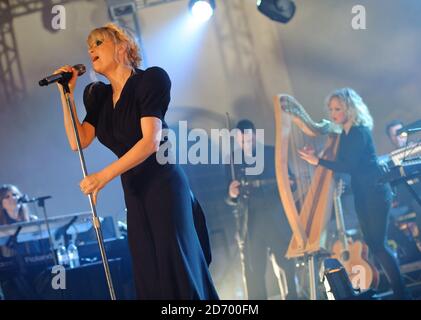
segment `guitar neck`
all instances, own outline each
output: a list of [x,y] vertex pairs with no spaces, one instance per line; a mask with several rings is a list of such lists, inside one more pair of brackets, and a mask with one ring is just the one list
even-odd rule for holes
[[334,201],[334,205],[336,221],[336,224],[339,238],[343,245],[346,251],[347,249],[348,251],[348,243],[345,228],[344,220],[343,216],[343,212],[340,193],[338,195],[335,191]]

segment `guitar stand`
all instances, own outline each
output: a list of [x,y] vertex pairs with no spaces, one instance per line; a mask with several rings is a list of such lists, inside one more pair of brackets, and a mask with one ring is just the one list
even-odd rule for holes
[[312,254],[307,254],[309,255],[306,255],[305,259],[307,262],[308,269],[309,273],[308,272],[309,278],[310,296],[310,300],[317,300],[317,290],[316,265],[316,259],[317,261],[316,255]]
[[308,269],[308,276],[310,292],[310,300],[317,300],[318,296],[318,289],[320,282],[318,276],[318,272],[319,270],[318,265],[319,259],[325,258],[326,257],[330,257],[331,254],[329,252],[322,250],[310,253],[306,253],[304,256],[304,261],[305,259]]
[[374,290],[370,289],[363,292],[356,291],[353,287],[351,282],[345,269],[340,262],[336,259],[329,258],[324,260],[324,271],[323,282],[326,290],[326,294],[329,300],[379,300],[375,296],[376,292]]

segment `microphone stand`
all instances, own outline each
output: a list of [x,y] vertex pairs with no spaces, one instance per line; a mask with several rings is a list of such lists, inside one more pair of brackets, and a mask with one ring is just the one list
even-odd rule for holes
[[6,247],[13,249],[13,248],[17,243],[17,239],[18,235],[20,232],[22,228],[22,226],[19,226],[16,230],[14,234],[11,236],[9,238],[6,244]]
[[66,224],[58,229],[55,234],[55,238],[56,240],[60,238],[61,237],[63,237],[64,241],[64,244],[66,247],[67,248],[69,240],[68,242],[66,235],[67,231],[70,227],[77,219],[77,217],[75,216]]
[[[94,227],[101,255],[103,265],[111,299],[116,301],[116,298],[109,267],[108,260],[106,254],[100,222],[97,213],[95,204],[93,202],[93,198],[91,193],[88,196],[90,204],[92,211],[92,223]],[[72,109],[72,102],[70,96],[70,90],[68,85],[68,81],[59,81],[63,88],[68,108],[71,116],[71,120],[76,140],[77,148],[84,179],[88,175],[86,167],[85,161],[80,142],[80,139],[76,124],[75,116]]]
[[44,218],[46,224],[48,235],[49,242],[50,248],[50,252],[51,250],[53,260],[55,265],[58,265],[58,262],[56,256],[54,252],[54,248],[53,241],[52,239],[50,226],[48,221],[46,209],[45,204],[45,200],[51,198],[50,196],[44,196],[46,197],[41,197],[37,198],[37,202],[38,206],[43,208],[43,212]]

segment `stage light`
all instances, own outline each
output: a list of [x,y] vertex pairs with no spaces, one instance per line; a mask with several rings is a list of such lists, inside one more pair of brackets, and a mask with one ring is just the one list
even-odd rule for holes
[[287,23],[291,20],[295,13],[296,9],[295,3],[290,0],[257,0],[257,7],[260,12],[272,20],[283,23]]
[[198,21],[203,22],[209,20],[212,15],[215,8],[215,0],[190,0],[189,2],[189,6],[190,12],[193,18]]

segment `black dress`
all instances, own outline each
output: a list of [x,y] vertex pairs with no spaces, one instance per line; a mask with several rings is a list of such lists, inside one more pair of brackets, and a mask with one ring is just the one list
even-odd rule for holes
[[[204,216],[199,204],[192,196],[187,179],[183,171],[175,164],[158,164],[155,152],[142,163],[121,175],[127,212],[128,238],[132,259],[136,290],[139,299],[218,299],[208,268],[211,259],[209,241]],[[84,120],[94,126],[99,141],[113,151],[120,158],[142,138],[140,118],[150,116],[161,119],[163,128],[167,128],[164,118],[170,99],[171,82],[166,72],[162,68],[154,67],[144,71],[136,69],[134,74],[128,79],[122,90],[119,101],[113,106],[111,85],[98,82],[89,84],[84,90],[84,102],[87,112]]]
[[390,249],[386,243],[386,239],[388,224],[388,219],[392,198],[392,193],[390,185],[386,183],[379,182],[382,175],[382,170],[378,163],[374,144],[371,132],[367,127],[361,126],[352,126],[347,135],[344,130],[340,138],[340,142],[335,161],[330,161],[321,159],[318,164],[336,172],[340,172],[350,174],[351,178],[351,186],[353,192],[356,212],[365,241],[369,248],[384,270],[387,277],[393,289],[396,298],[405,298],[407,294],[405,290],[403,280],[400,274],[398,263]]

